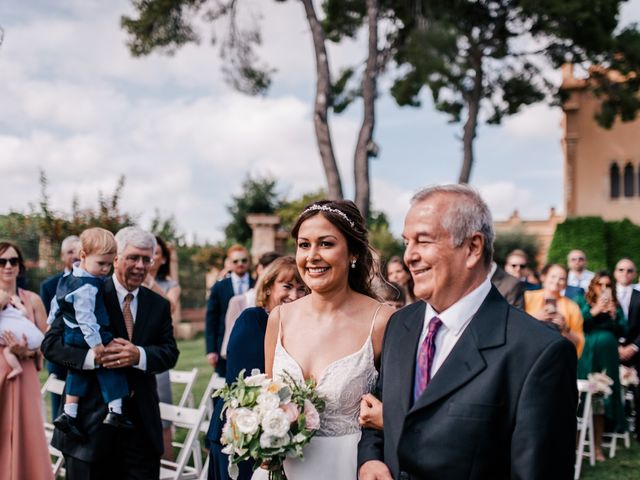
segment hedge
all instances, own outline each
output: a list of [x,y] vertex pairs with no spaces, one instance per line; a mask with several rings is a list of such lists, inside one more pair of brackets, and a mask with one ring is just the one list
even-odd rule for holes
[[617,261],[622,257],[630,257],[638,266],[640,259],[640,227],[627,220],[605,222],[601,217],[577,217],[565,220],[565,222],[558,224],[548,253],[548,262],[566,264],[568,253],[575,248],[584,251],[587,257],[588,269],[594,271],[605,269],[612,271]]

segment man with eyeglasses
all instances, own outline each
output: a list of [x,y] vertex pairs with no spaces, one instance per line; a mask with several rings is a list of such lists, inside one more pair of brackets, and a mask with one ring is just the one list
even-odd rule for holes
[[160,459],[163,452],[162,427],[156,387],[155,374],[175,367],[179,353],[174,338],[169,301],[142,285],[149,271],[156,245],[155,236],[137,227],[125,227],[116,234],[117,252],[114,262],[114,275],[103,283],[103,296],[114,339],[106,348],[102,358],[96,358],[92,351],[66,345],[63,341],[64,327],[62,314],[58,316],[47,333],[41,347],[45,357],[70,369],[83,370],[99,368],[124,368],[131,396],[123,400],[123,411],[135,425],[125,432],[102,423],[108,411],[97,381],[91,380],[88,393],[79,404],[78,415],[80,426],[90,439],[85,443],[80,443],[55,430],[52,445],[62,451],[65,459],[66,477],[70,480],[132,478],[156,479],[160,477]]
[[242,294],[254,286],[254,282],[249,273],[249,253],[246,248],[240,245],[233,245],[227,251],[227,259],[231,266],[230,275],[214,284],[211,288],[207,304],[207,309],[205,321],[205,335],[207,359],[210,364],[220,376],[225,377],[226,369],[226,360],[220,356],[225,330],[225,318],[229,302],[233,296]]
[[[614,275],[616,282],[616,296],[628,322],[628,329],[627,334],[618,350],[621,362],[628,366],[634,366],[640,373],[640,292],[633,288],[633,283],[637,275],[637,270],[633,261],[628,258],[622,258],[617,263],[614,271]],[[637,386],[634,391],[636,412],[635,417],[635,433],[637,438],[640,439],[640,390]]]
[[[55,295],[58,283],[64,274],[71,272],[74,263],[80,261],[80,238],[74,234],[65,238],[61,243],[60,256],[63,266],[63,271],[59,272],[43,281],[40,286],[40,296],[44,304],[47,314],[49,314],[52,299]],[[51,362],[47,362],[47,368],[49,372],[56,375],[58,379],[65,380],[68,370],[60,365]],[[51,393],[52,419],[56,417],[59,409],[61,397],[57,394]]]
[[588,290],[589,284],[594,276],[594,272],[590,271],[586,269],[587,261],[585,253],[579,249],[575,249],[570,251],[567,257],[567,261],[569,269],[567,284],[568,286],[579,287],[586,291]]

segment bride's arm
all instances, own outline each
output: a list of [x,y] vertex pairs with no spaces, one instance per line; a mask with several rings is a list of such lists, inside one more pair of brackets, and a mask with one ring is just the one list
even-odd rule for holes
[[265,336],[265,342],[264,346],[265,356],[265,372],[268,377],[272,377],[274,356],[280,324],[280,307],[278,306],[272,310],[269,316]]

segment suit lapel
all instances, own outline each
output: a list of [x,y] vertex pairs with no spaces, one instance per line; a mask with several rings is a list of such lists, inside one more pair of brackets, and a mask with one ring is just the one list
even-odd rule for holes
[[416,354],[420,336],[423,327],[426,304],[420,300],[418,307],[414,307],[402,318],[396,342],[390,346],[389,352],[390,358],[388,364],[393,366],[393,374],[389,383],[390,387],[385,387],[386,391],[394,392],[390,396],[385,394],[386,398],[393,398],[393,404],[398,405],[402,416],[409,410],[412,401]]
[[112,278],[108,278],[104,284],[104,301],[108,312],[111,329],[115,337],[121,337],[126,339],[128,337],[121,308]]
[[504,344],[506,340],[506,319],[509,306],[494,286],[450,353],[430,382],[424,392],[411,409],[409,414],[428,406],[448,395],[471,380],[486,368],[486,361],[481,353],[481,349],[497,347]]

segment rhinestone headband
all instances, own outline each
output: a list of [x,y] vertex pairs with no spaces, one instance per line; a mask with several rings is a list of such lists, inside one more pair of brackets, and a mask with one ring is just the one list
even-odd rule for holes
[[315,204],[312,205],[302,212],[302,216],[303,215],[311,211],[323,211],[339,215],[341,217],[350,224],[351,228],[355,228],[355,225],[353,221],[349,219],[349,217],[343,212],[335,208],[330,207],[326,205],[321,205]]

